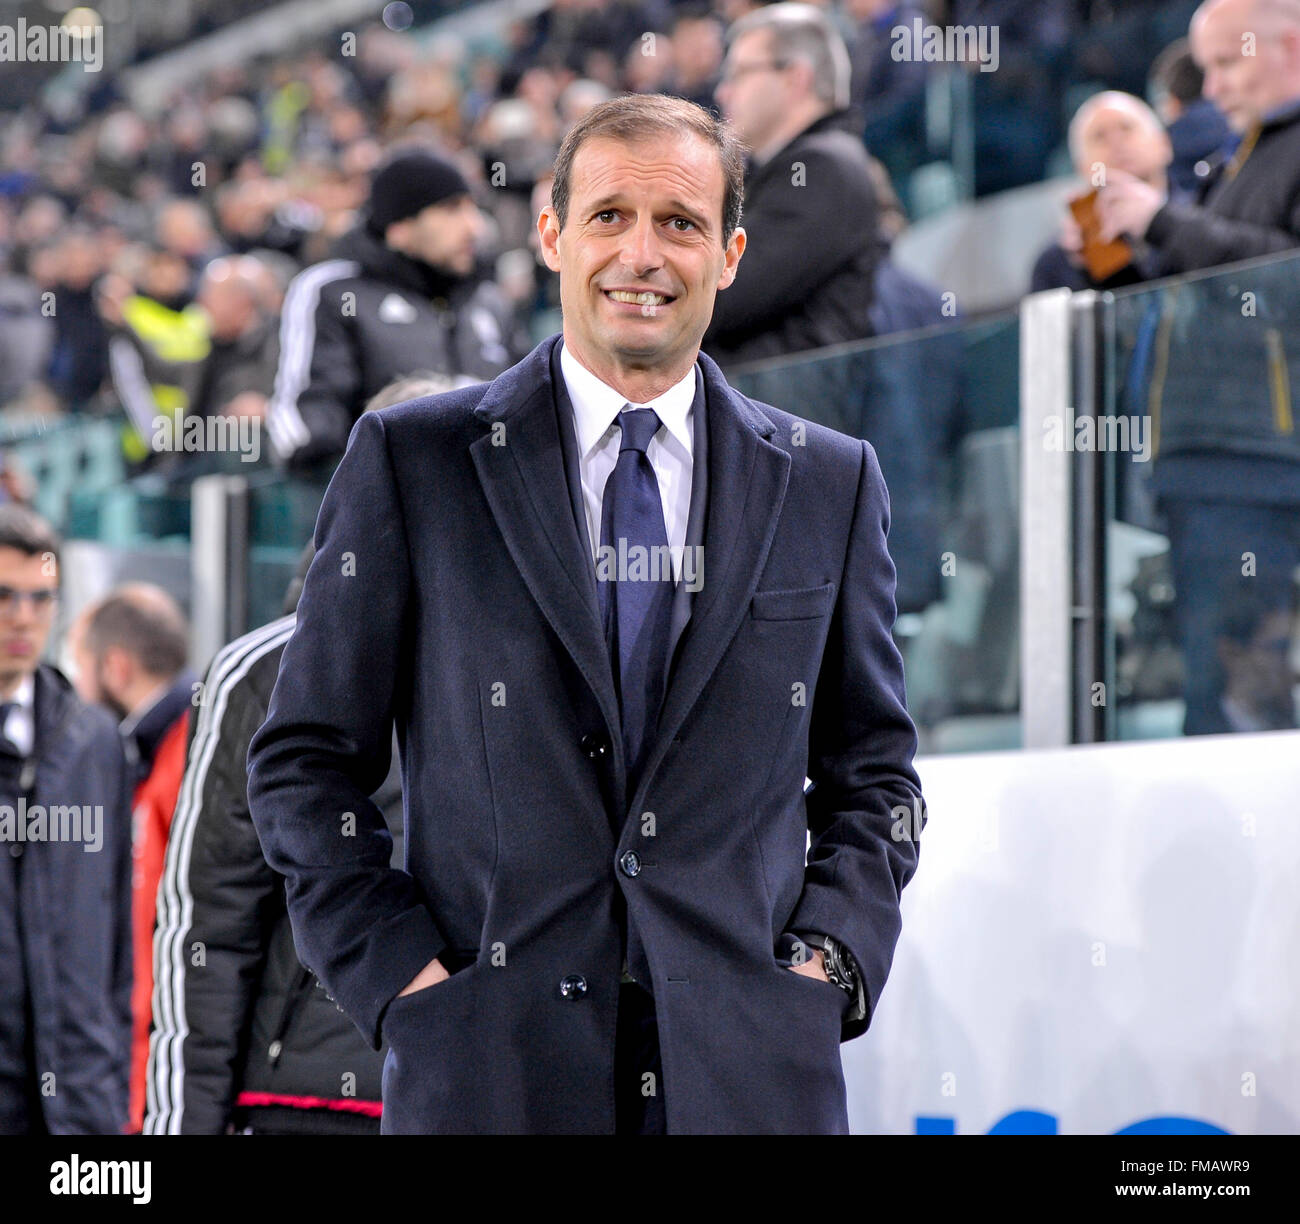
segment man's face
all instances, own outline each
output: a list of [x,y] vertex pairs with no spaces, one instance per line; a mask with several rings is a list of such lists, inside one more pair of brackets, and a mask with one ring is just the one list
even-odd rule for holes
[[681,79],[693,83],[706,81],[717,72],[723,53],[722,35],[720,25],[710,17],[702,20],[682,19],[675,28],[671,40],[673,58],[677,73]]
[[1269,111],[1293,98],[1295,90],[1296,31],[1283,33],[1269,21],[1252,20],[1253,5],[1246,0],[1213,8],[1193,21],[1189,36],[1193,57],[1204,73],[1202,95],[1216,104],[1234,131],[1243,133]]
[[190,271],[183,259],[169,252],[159,251],[150,256],[145,272],[142,288],[145,293],[156,300],[167,302],[183,297],[190,284]]
[[474,268],[478,243],[484,229],[483,217],[470,195],[461,195],[427,207],[413,217],[394,224],[388,228],[388,244],[425,263],[458,276],[467,276]]
[[566,338],[585,361],[627,368],[671,367],[694,358],[712,314],[716,291],[731,284],[745,244],[744,230],[736,229],[725,249],[721,243],[722,205],[725,183],[718,153],[700,137],[667,134],[632,143],[594,137],[581,145],[572,167],[567,221],[561,231],[551,205],[539,215],[538,228],[545,264],[559,274]]
[[213,271],[211,264],[200,286],[197,302],[208,318],[213,338],[219,341],[229,341],[240,337],[256,319],[256,307],[246,287],[231,274],[221,269],[221,261],[216,261],[219,270]]
[[1100,105],[1089,117],[1080,135],[1080,147],[1083,164],[1080,168],[1085,177],[1091,178],[1091,167],[1099,163],[1108,168],[1118,169],[1146,180],[1167,169],[1171,156],[1171,149],[1167,135],[1153,120],[1130,105]]
[[26,596],[42,591],[57,596],[58,578],[54,564],[41,556],[30,556],[16,549],[0,546],[0,682],[13,683],[16,678],[34,672],[44,650],[51,629],[56,600],[51,598],[38,603]]
[[775,67],[777,58],[769,30],[755,30],[736,39],[727,55],[715,96],[725,116],[751,148],[761,148],[768,144],[789,113],[791,98],[788,70]]

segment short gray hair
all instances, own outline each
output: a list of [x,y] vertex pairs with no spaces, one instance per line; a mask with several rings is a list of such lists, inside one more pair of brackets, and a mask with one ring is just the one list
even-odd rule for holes
[[732,24],[727,33],[728,44],[756,30],[769,30],[772,50],[780,59],[806,62],[812,66],[815,95],[828,107],[837,110],[847,107],[850,101],[851,65],[844,39],[823,10],[810,4],[786,0],[752,11]]

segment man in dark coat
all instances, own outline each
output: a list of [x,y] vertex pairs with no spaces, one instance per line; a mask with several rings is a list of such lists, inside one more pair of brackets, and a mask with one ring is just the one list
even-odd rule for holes
[[289,286],[281,313],[279,365],[265,423],[276,459],[294,471],[327,473],[343,452],[351,428],[372,396],[396,378],[422,371],[478,379],[494,377],[514,360],[511,312],[500,291],[479,265],[475,248],[484,223],[465,179],[453,163],[431,152],[407,150],[395,155],[376,172],[364,221],[340,240],[330,258],[301,272]]
[[[1261,624],[1290,615],[1294,571],[1300,563],[1300,449],[1292,414],[1295,349],[1282,341],[1297,316],[1294,265],[1243,272],[1240,292],[1211,277],[1175,286],[1151,301],[1149,342],[1130,383],[1143,388],[1156,445],[1150,481],[1168,530],[1186,682],[1184,733],[1209,734],[1231,731],[1237,722],[1223,705],[1229,683],[1222,654],[1243,637],[1229,593],[1246,568],[1261,587]],[[1120,234],[1146,239],[1169,271],[1182,272],[1300,248],[1300,9],[1259,0],[1206,0],[1194,16],[1189,34],[1193,53],[1205,76],[1203,89],[1243,139],[1232,156],[1215,167],[1195,204],[1167,201],[1146,183],[1115,176],[1099,196],[1105,236]]]
[[51,529],[31,511],[11,504],[0,506],[0,822],[0,1134],[116,1134],[126,1126],[131,1029],[132,947],[131,781],[117,728],[107,711],[83,705],[59,670],[40,661],[52,624],[59,583],[59,541]]
[[752,150],[745,181],[745,227],[752,249],[738,269],[733,287],[719,296],[701,347],[726,370],[741,363],[871,337],[874,274],[888,247],[881,241],[878,204],[867,151],[860,137],[847,129],[851,67],[843,40],[822,12],[804,4],[778,4],[749,13],[729,30],[730,47],[717,95],[725,114]]
[[[916,867],[922,812],[900,657],[890,634],[895,615],[887,494],[871,446],[735,393],[698,346],[719,289],[727,289],[744,249],[741,153],[729,131],[700,108],[662,95],[629,95],[598,104],[565,136],[550,204],[537,219],[546,264],[560,274],[565,327],[494,381],[364,415],[322,505],[312,562],[266,720],[249,747],[249,806],[270,864],[283,874],[299,952],[374,1046],[385,1038],[384,1132],[844,1132],[849,1128],[839,1043],[864,1033],[881,996],[900,929],[899,894]],[[387,772],[393,719],[402,748],[408,870],[390,868],[391,840],[369,795]]]
[[1198,9],[1191,28],[1192,51],[1205,76],[1203,90],[1242,139],[1234,154],[1217,165],[1204,182],[1197,203],[1169,200],[1157,189],[1129,175],[1112,172],[1099,200],[1104,239],[1123,235],[1144,240],[1162,254],[1167,272],[1184,272],[1300,247],[1300,19],[1265,0],[1208,0]]

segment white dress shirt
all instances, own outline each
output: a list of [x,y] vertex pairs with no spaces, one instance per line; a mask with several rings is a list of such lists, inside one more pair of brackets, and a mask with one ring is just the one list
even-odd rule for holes
[[[583,498],[594,565],[600,541],[602,505],[605,485],[618,460],[621,436],[615,420],[628,402],[620,393],[599,379],[562,345],[560,357],[561,369],[573,408]],[[655,410],[662,424],[647,447],[647,456],[656,475],[663,507],[667,540],[677,573],[685,544],[692,485],[694,406],[698,361],[677,383],[647,404],[630,404],[632,408],[649,407]]]
[[11,697],[5,700],[14,704],[8,715],[0,734],[16,746],[22,755],[27,756],[32,752],[34,733],[34,678],[29,674],[21,682]]

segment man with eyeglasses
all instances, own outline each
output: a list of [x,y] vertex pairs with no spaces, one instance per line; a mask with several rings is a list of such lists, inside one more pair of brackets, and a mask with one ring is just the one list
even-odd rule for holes
[[126,1124],[131,992],[131,816],[127,765],[115,723],[106,711],[83,705],[60,670],[41,660],[54,622],[60,575],[60,541],[49,525],[26,507],[0,504],[0,1134],[118,1134]]
[[751,151],[745,179],[745,226],[750,245],[729,291],[719,295],[701,347],[726,370],[743,363],[870,337],[874,332],[871,317],[876,270],[888,249],[880,233],[879,208],[868,153],[859,135],[848,130],[851,68],[845,42],[823,11],[804,3],[780,3],[755,10],[733,24],[728,33],[729,49],[716,95],[724,114]]

